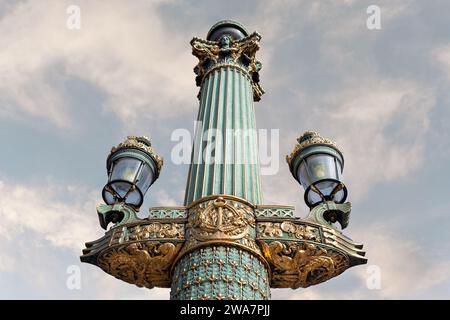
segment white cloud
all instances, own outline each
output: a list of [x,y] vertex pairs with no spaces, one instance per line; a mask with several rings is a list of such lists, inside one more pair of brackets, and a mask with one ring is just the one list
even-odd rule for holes
[[[450,280],[450,275],[448,272],[450,265],[450,259],[436,256],[425,244],[420,244],[416,239],[407,239],[396,235],[395,229],[389,226],[389,221],[386,221],[384,225],[379,224],[370,226],[363,231],[354,232],[357,237],[364,239],[369,259],[369,265],[376,265],[380,267],[382,283],[382,289],[373,291],[377,298],[385,298],[390,299],[411,297],[413,295],[418,295],[424,291],[432,288],[435,286]],[[357,271],[362,283],[360,284],[365,285],[367,277],[366,269],[360,267]]]
[[450,45],[446,45],[432,50],[431,55],[432,62],[436,64],[440,67],[444,67],[444,72],[449,79],[450,79]]
[[0,54],[0,117],[19,118],[23,116],[29,116],[48,119],[59,127],[66,128],[73,126],[66,96],[68,88],[63,87],[66,79],[80,79],[91,84],[107,96],[105,108],[115,113],[124,123],[130,124],[142,117],[163,118],[178,114],[184,108],[196,105],[195,90],[192,71],[195,60],[189,53],[189,37],[168,31],[157,11],[157,3],[145,1],[122,2],[79,1],[81,12],[81,30],[68,30],[66,25],[68,1],[50,1],[45,4],[33,1],[27,1],[10,8],[0,22],[0,45],[3,49]]
[[28,234],[33,234],[35,244],[40,245],[42,241],[48,241],[52,246],[72,250],[79,253],[82,245],[91,238],[99,235],[95,207],[96,194],[77,187],[62,187],[55,185],[49,185],[45,183],[39,186],[17,185],[8,181],[0,181],[0,192],[2,196],[0,200],[0,215],[2,222],[1,237],[7,241]]
[[[87,298],[100,299],[169,299],[169,289],[158,288],[153,290],[142,289],[116,279],[94,266],[80,263],[79,258],[85,242],[95,240],[103,235],[103,231],[98,224],[95,208],[97,193],[81,187],[63,187],[53,182],[44,182],[40,185],[20,185],[5,181],[0,181],[0,218],[2,222],[0,226],[0,272],[3,284],[12,274],[17,277],[17,285],[27,287],[27,293],[12,288],[7,292],[2,292],[0,296],[4,298],[83,299]],[[68,276],[66,272],[68,265],[77,265],[81,267],[82,290],[69,290],[65,284]]]
[[155,193],[155,197],[157,200],[157,205],[160,206],[180,206],[180,203],[175,199],[171,196],[169,194],[166,190],[157,190]]
[[[431,89],[423,87],[416,83],[404,80],[376,80],[360,85],[355,83],[346,90],[328,96],[324,101],[328,111],[322,113],[322,122],[321,126],[327,134],[335,139],[342,148],[348,169],[344,171],[346,179],[351,186],[352,196],[358,198],[364,196],[376,183],[396,180],[406,176],[418,168],[424,158],[425,138],[430,126],[430,113],[435,104],[435,95]],[[319,119],[320,115],[316,115],[316,122],[320,123]]]

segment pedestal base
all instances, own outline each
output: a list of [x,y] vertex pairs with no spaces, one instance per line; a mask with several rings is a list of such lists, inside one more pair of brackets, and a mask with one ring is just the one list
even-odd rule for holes
[[182,257],[174,269],[171,290],[171,300],[219,300],[223,299],[232,300],[265,300],[270,299],[270,290],[268,272],[264,264],[254,255],[244,250],[230,246],[211,246],[200,248]]

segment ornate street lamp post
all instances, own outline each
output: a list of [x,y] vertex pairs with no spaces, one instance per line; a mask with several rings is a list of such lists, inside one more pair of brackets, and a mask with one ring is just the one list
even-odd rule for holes
[[[362,247],[343,235],[336,221],[343,230],[348,224],[350,204],[345,202],[348,191],[341,181],[344,158],[333,142],[309,131],[299,138],[299,143],[287,160],[292,173],[305,189],[305,200],[311,211],[306,219],[294,218],[294,207],[283,205],[266,205],[262,203],[262,196],[254,108],[253,101],[259,101],[264,92],[259,83],[259,71],[262,65],[255,57],[261,36],[255,32],[250,34],[241,24],[233,21],[221,21],[212,27],[205,40],[196,38],[191,41],[193,53],[200,61],[195,68],[200,104],[198,120],[201,124],[196,134],[183,206],[150,208],[148,219],[139,219],[136,215],[146,191],[159,175],[162,161],[153,151],[149,140],[145,138],[129,137],[126,142],[113,149],[107,161],[108,182],[102,193],[107,205],[99,205],[97,209],[102,227],[114,223],[101,239],[86,244],[81,260],[98,266],[118,279],[146,288],[163,287],[171,288],[170,299],[270,299],[270,288],[304,288],[327,280],[338,275],[350,267],[367,262]],[[212,130],[221,135],[221,139],[211,139]]]

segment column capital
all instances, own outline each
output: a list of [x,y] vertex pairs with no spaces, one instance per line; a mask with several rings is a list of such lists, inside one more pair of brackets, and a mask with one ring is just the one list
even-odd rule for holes
[[229,66],[237,68],[247,75],[251,83],[253,91],[253,97],[254,101],[259,101],[264,91],[259,83],[259,72],[262,67],[261,62],[256,59],[256,53],[259,49],[259,42],[262,36],[258,33],[254,32],[248,36],[237,40],[228,34],[224,34],[216,41],[206,40],[195,37],[191,40],[192,54],[199,59],[199,63],[195,66],[194,71],[196,75],[196,82],[197,86],[201,87],[207,74],[217,68],[225,67]]

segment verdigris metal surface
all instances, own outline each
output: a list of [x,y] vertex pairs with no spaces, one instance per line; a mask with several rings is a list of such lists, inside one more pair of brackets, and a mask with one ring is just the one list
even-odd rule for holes
[[[81,260],[98,266],[108,273],[126,282],[149,288],[158,287],[172,287],[172,299],[266,299],[270,297],[269,286],[275,288],[290,288],[307,287],[333,278],[352,266],[367,263],[361,244],[355,243],[341,232],[324,225],[293,217],[291,213],[292,207],[272,205],[259,207],[253,206],[243,199],[222,195],[203,198],[187,208],[179,207],[155,208],[150,210],[150,219],[137,219],[124,225],[119,224],[106,232],[105,236],[96,241],[87,244]],[[248,274],[248,267],[252,267],[252,273]]]

